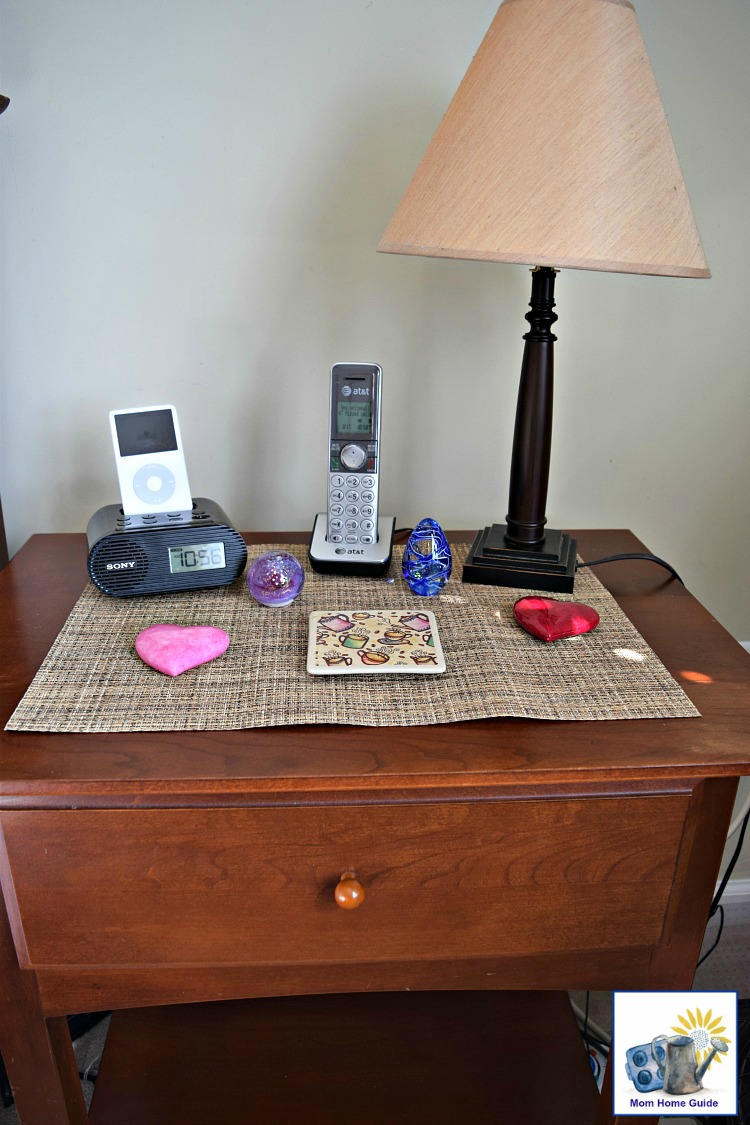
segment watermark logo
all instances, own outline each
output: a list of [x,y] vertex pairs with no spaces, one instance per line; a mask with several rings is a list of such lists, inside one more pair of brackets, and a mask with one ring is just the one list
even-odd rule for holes
[[721,1116],[737,1114],[737,992],[615,992],[613,1003],[613,1039],[610,1063],[613,1067],[613,1112],[618,1115],[647,1116]]

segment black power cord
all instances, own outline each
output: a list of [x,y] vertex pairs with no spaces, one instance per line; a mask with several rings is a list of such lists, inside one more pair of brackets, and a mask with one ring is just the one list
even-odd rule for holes
[[[723,906],[719,905],[717,907],[720,917],[717,935],[712,945],[702,957],[697,961],[696,969],[704,962],[717,947],[721,938],[724,924],[724,918],[725,918]],[[713,909],[709,916],[709,921],[715,912]]]
[[[580,569],[618,561],[631,560],[638,560],[649,561],[661,566],[666,569],[684,586],[684,581],[670,563],[651,553],[645,552],[630,552],[616,554],[589,561],[585,561],[576,563],[576,571]],[[403,527],[394,530],[394,537],[404,534],[410,534],[415,528]]]
[[737,844],[712,901],[709,913],[709,921],[718,911],[720,915],[719,930],[716,938],[709,950],[698,961],[696,968],[700,966],[716,948],[721,937],[724,921],[724,911],[720,903],[722,897],[741,852],[748,823],[750,819],[750,809],[743,819],[739,834]]
[[684,583],[680,576],[673,567],[669,563],[657,556],[650,553],[633,552],[631,553],[621,553],[586,562],[581,562],[576,564],[576,570],[616,561],[631,560],[640,560],[649,561],[659,565],[667,569],[683,586]]

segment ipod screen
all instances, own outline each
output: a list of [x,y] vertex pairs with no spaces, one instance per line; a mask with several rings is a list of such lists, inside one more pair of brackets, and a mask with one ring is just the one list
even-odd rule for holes
[[129,456],[158,453],[177,450],[178,447],[171,410],[157,410],[116,414],[115,419],[120,455],[124,457]]

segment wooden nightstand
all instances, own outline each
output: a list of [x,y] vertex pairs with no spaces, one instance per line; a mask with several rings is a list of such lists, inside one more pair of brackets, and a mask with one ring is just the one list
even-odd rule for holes
[[[482,1106],[498,1106],[498,1122],[551,1122],[549,1104],[560,1110],[559,1122],[610,1122],[609,1097],[598,1100],[567,1004],[556,997],[502,995],[507,990],[690,988],[739,776],[749,772],[750,659],[707,612],[666,572],[644,561],[603,566],[599,576],[701,711],[702,718],[588,723],[498,720],[393,729],[316,727],[152,734],[54,735],[4,732],[0,762],[2,881],[7,914],[0,919],[3,994],[0,1046],[25,1125],[58,1125],[86,1120],[67,1030],[66,1013],[279,996],[287,1001],[127,1013],[114,1021],[91,1122],[159,1121],[189,1124],[197,1092],[182,1079],[171,1110],[142,1067],[143,1090],[133,1093],[134,1043],[178,1042],[191,1070],[162,1066],[159,1075],[198,1074],[203,1063],[189,1054],[224,1010],[229,1030],[220,1042],[245,1051],[288,1039],[289,1070],[320,1100],[326,1055],[350,1044],[356,1073],[332,1069],[331,1106],[351,1084],[360,1092],[341,1120],[371,1122],[395,1104],[369,1094],[361,1059],[372,1059],[373,1072],[408,1084],[388,1053],[360,1050],[367,1027],[386,1048],[389,1030],[434,1047],[410,1068],[427,1090],[433,1057],[435,1102],[444,1116],[425,1116],[425,1095],[388,1122],[451,1122],[450,1088],[459,1096],[473,1082],[475,1122]],[[5,722],[44,657],[86,581],[84,536],[35,535],[0,575],[0,619],[6,639],[0,717]],[[238,1107],[270,1125],[273,1106],[298,1105],[289,1089],[265,1090],[242,1069],[245,1083]],[[517,1053],[533,1059],[539,1051],[581,1072],[565,1086],[534,1089]],[[643,548],[628,532],[576,532],[584,559]],[[476,1052],[448,1045],[473,1042],[468,1030],[455,1037],[457,1019],[485,1042],[496,1035],[497,1068],[476,1065]],[[361,907],[341,909],[334,893],[344,874],[353,873],[366,892]],[[312,1100],[306,1118],[295,1109],[287,1120],[314,1125],[340,1120]],[[396,993],[422,991],[424,996],[343,997],[329,994]],[[305,541],[301,535],[249,537],[249,541]]]

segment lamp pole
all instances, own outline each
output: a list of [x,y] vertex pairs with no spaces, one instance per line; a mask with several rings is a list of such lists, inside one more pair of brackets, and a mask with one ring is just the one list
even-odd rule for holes
[[556,270],[550,267],[536,267],[532,272],[530,310],[525,316],[531,328],[524,336],[525,343],[518,397],[510,476],[508,513],[506,517],[505,539],[513,546],[536,546],[544,542],[546,518],[545,514],[549,476],[553,409],[553,366],[555,337],[550,329],[558,317],[554,312],[554,290]]
[[554,293],[556,269],[546,266],[533,268],[529,310],[525,315],[530,327],[526,333],[517,404],[510,474],[508,510],[505,524],[494,524],[479,532],[468,554],[463,570],[463,581],[568,593],[574,590],[576,559],[576,543],[565,531],[546,529],[546,508],[550,463],[553,405],[553,368],[555,336],[551,330],[556,320]]

